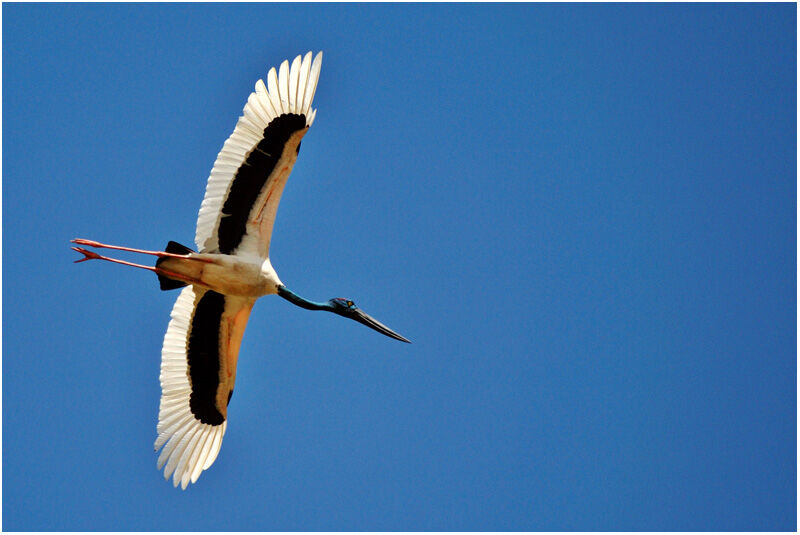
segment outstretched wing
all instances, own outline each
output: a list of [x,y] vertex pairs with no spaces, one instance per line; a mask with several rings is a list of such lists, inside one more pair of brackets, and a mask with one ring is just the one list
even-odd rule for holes
[[162,389],[155,451],[163,447],[157,465],[159,470],[166,465],[164,472],[165,479],[174,474],[172,483],[185,489],[189,482],[194,483],[202,471],[210,467],[217,456],[226,427],[227,407],[233,391],[239,347],[255,299],[223,295],[200,287],[188,286],[182,290],[173,308],[163,345],[160,380]]
[[287,60],[281,63],[278,75],[274,67],[268,72],[267,85],[260,79],[255,85],[255,92],[251,93],[235,128],[218,155],[208,181],[206,192],[199,212],[196,233],[196,243],[200,252],[247,255],[267,258],[274,219],[284,186],[297,157],[301,139],[314,121],[316,110],[311,107],[321,68],[322,51],[311,62],[312,53],[308,52],[303,59],[297,55],[290,68]]

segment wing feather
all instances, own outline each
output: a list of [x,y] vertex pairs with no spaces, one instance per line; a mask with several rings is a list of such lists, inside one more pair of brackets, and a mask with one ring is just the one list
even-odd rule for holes
[[[258,120],[262,123],[268,124],[271,119],[265,111],[261,105],[261,104],[256,92],[250,94],[246,107],[246,113],[255,115]],[[220,156],[223,155],[221,151]]]
[[205,470],[209,468],[215,461],[220,449],[221,445],[221,441],[225,431],[227,423],[227,421],[222,424],[222,431],[214,434],[213,441],[208,455],[202,469]]
[[268,73],[268,89],[271,102],[278,116],[284,114],[280,99],[280,94],[278,88],[278,80],[276,70],[273,66]]
[[280,65],[278,73],[279,101],[280,99],[281,105],[282,113],[291,113],[289,98],[289,65],[288,60],[284,60]]
[[301,62],[301,57],[299,54],[293,61],[291,65],[289,77],[289,91],[288,100],[290,113],[298,113],[298,102],[297,98],[299,78]]
[[205,195],[198,214],[195,242],[200,252],[218,252],[267,258],[274,219],[284,186],[296,159],[300,141],[306,130],[313,122],[316,110],[311,107],[319,78],[322,56],[321,51],[313,58],[309,51],[304,57],[297,56],[290,65],[288,60],[283,61],[277,70],[273,67],[268,72],[266,85],[262,79],[256,82],[254,92],[249,96],[233,132],[222,146],[209,176]]
[[305,56],[300,67],[297,98],[296,103],[298,107],[296,113],[302,114],[306,114],[307,110],[304,104],[305,102],[305,95],[306,87],[308,83],[308,79],[310,72],[312,53],[309,51]]
[[271,119],[279,115],[274,108],[268,91],[262,79],[260,79],[256,82],[255,87],[256,93],[258,94],[263,107]]
[[161,450],[157,463],[159,471],[163,468],[165,480],[173,475],[173,483],[185,489],[189,482],[195,482],[202,471],[210,467],[218,453],[227,423],[227,405],[233,390],[239,347],[254,299],[226,296],[194,286],[187,286],[182,291],[173,307],[171,319],[164,338],[160,380],[162,389],[155,451]]
[[311,118],[307,124],[312,125],[317,110],[312,110],[311,107],[316,90],[320,73],[323,53],[319,52],[314,59],[311,68],[308,80],[308,85],[304,99],[304,107],[305,113],[311,114]]
[[200,445],[197,458],[192,460],[191,464],[194,468],[190,476],[190,482],[193,483],[198,479],[203,470],[204,465],[214,438],[214,435],[211,431],[211,426],[205,426],[203,432],[203,440]]
[[186,449],[189,443],[196,433],[198,429],[197,426],[191,426],[179,439],[175,440],[175,447],[172,453],[168,458],[164,472],[165,479],[169,479],[173,472],[176,480],[179,475],[177,469],[184,452]]
[[[192,471],[194,470],[194,465],[190,471],[186,469],[188,463],[196,446],[198,440],[202,433],[202,426],[196,427],[191,434],[186,436],[190,438],[184,438],[185,446],[176,465],[173,478],[173,484],[176,488],[180,484],[185,477],[187,480],[187,484]],[[182,485],[182,489],[186,489],[186,485]],[[177,459],[177,455],[172,457]],[[169,473],[169,468],[165,471]]]

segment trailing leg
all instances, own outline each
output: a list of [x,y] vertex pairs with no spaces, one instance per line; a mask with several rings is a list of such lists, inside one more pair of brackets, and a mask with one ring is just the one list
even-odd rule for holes
[[[95,248],[104,248],[131,252],[143,254],[147,254],[160,257],[171,257],[184,258],[194,251],[175,242],[170,241],[167,246],[166,251],[156,251],[144,250],[126,247],[110,245],[91,240],[83,239],[74,239],[70,242]],[[202,259],[196,259],[200,261],[207,262],[209,260]]]
[[[155,252],[145,254],[155,254],[160,257],[155,267],[134,263],[118,259],[107,257],[81,247],[72,247],[72,249],[84,255],[84,257],[74,262],[77,263],[95,259],[147,270],[156,273],[159,279],[161,290],[167,290],[181,287],[191,284],[197,284],[199,281],[189,276],[170,270],[159,267],[159,263],[163,260],[162,255]],[[177,257],[185,260],[188,259],[188,255],[182,255],[166,253],[164,255],[170,257]],[[112,246],[107,248],[129,250],[131,249],[121,248]],[[204,262],[208,260],[201,259],[195,259]],[[76,239],[72,241],[79,243]]]

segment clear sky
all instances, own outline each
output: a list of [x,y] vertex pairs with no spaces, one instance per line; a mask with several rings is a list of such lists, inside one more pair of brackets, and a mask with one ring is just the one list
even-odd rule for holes
[[[794,4],[722,5],[47,5],[4,4],[3,18],[3,529],[23,530],[796,530],[796,8]],[[325,55],[315,103],[319,111],[282,199],[272,242],[272,263],[287,286],[309,299],[346,297],[415,343],[407,346],[331,314],[304,311],[272,295],[256,304],[243,341],[227,433],[217,463],[184,493],[164,481],[152,452],[160,391],[158,379],[162,339],[176,292],[161,292],[153,274],[102,263],[74,264],[68,241],[75,236],[154,250],[173,240],[191,245],[207,176],[255,81],[285,58],[321,48]]]

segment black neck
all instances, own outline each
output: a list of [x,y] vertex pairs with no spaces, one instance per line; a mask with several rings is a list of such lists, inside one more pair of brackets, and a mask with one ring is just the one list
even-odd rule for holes
[[321,310],[332,311],[332,307],[327,303],[320,303],[307,300],[294,293],[284,286],[279,284],[278,289],[278,295],[292,303],[302,308],[310,310]]

